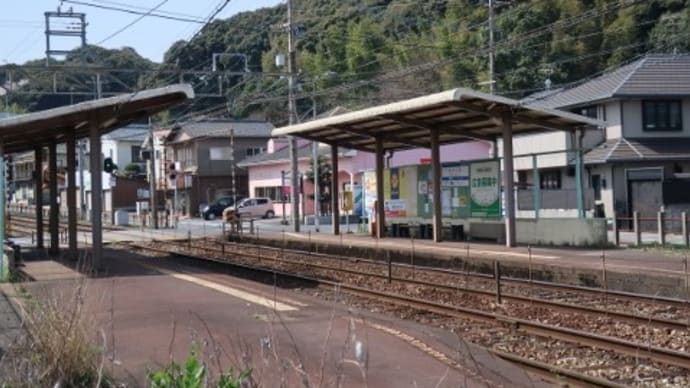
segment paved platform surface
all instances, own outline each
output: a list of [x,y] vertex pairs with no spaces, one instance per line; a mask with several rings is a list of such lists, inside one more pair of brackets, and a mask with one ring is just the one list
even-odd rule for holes
[[281,380],[285,386],[302,386],[306,378],[310,386],[377,387],[481,387],[498,384],[504,386],[542,386],[530,380],[524,371],[460,340],[451,333],[385,316],[351,310],[337,302],[330,302],[314,296],[324,291],[317,289],[305,289],[294,293],[290,286],[274,286],[232,276],[221,269],[187,264],[106,249],[105,261],[107,268],[103,277],[95,279],[60,276],[24,284],[31,294],[38,296],[70,295],[69,290],[83,283],[87,316],[93,318],[93,331],[104,333],[109,362],[106,368],[133,386],[141,386],[147,368],[157,369],[173,355],[180,361],[195,344],[212,369],[216,367],[216,359],[224,366],[250,365],[261,386],[278,386]]
[[261,232],[253,237],[278,241],[287,240],[325,244],[340,247],[345,250],[352,247],[361,247],[399,250],[412,252],[413,248],[417,252],[431,254],[440,257],[469,257],[524,263],[530,262],[574,268],[601,269],[604,262],[607,268],[621,271],[636,272],[650,271],[678,275],[685,275],[685,261],[690,253],[672,253],[654,249],[631,249],[617,248],[601,249],[551,248],[519,246],[511,249],[499,244],[476,242],[447,242],[435,243],[430,240],[403,238],[386,238],[378,240],[367,235],[359,234],[344,234],[340,236],[324,233],[298,233],[282,232]]

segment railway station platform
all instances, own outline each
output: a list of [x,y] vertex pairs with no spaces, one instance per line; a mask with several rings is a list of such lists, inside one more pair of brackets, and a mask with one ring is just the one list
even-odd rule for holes
[[254,241],[279,247],[299,249],[316,252],[385,260],[390,256],[392,261],[405,262],[416,265],[434,265],[452,267],[456,269],[493,274],[495,260],[500,262],[502,276],[528,279],[530,275],[532,280],[550,281],[583,286],[607,288],[620,291],[653,294],[684,299],[688,297],[687,284],[690,280],[688,272],[688,258],[690,250],[673,252],[656,249],[633,249],[619,248],[591,249],[535,247],[525,246],[508,248],[503,245],[473,241],[465,242],[438,242],[408,238],[392,238],[378,239],[359,233],[335,235],[327,233],[275,231],[262,231],[258,234],[227,238],[243,241]]
[[[280,368],[276,360],[305,358],[302,366],[311,380],[323,375],[324,382],[332,382],[336,377],[343,378],[342,387],[376,386],[381,387],[416,386],[454,387],[461,385],[471,387],[510,386],[523,387],[544,387],[548,385],[527,374],[524,369],[506,361],[450,332],[381,314],[360,310],[319,298],[308,289],[292,293],[290,287],[278,287],[231,276],[211,267],[200,268],[179,262],[103,247],[106,272],[96,277],[66,276],[79,272],[39,256],[25,262],[25,268],[37,280],[21,284],[26,293],[38,298],[53,298],[57,295],[66,295],[65,303],[72,303],[70,290],[83,285],[83,311],[93,320],[91,328],[105,331],[107,359],[105,367],[114,372],[114,376],[134,386],[143,385],[147,369],[162,365],[174,355],[178,359],[186,357],[192,344],[190,338],[209,342],[223,350],[220,354],[222,365],[236,365],[232,350],[241,348],[253,370],[253,375],[268,385],[283,378],[291,386],[299,385],[302,374],[297,370]],[[273,310],[276,302],[291,307],[284,311]],[[365,354],[358,357],[359,342]],[[9,299],[17,296],[9,292]]]

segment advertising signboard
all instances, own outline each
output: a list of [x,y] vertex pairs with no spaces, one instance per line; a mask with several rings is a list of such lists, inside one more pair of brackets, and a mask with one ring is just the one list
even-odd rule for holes
[[501,217],[500,194],[500,163],[496,160],[472,163],[470,166],[470,208],[472,217]]

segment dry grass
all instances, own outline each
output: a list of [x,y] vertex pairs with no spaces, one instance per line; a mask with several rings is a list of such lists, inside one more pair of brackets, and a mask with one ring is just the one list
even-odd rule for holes
[[96,331],[95,322],[83,313],[84,303],[83,297],[85,289],[84,281],[80,281],[77,285],[63,292],[54,289],[36,296],[28,293],[20,286],[17,288],[20,304],[20,314],[23,320],[26,334],[15,343],[0,360],[0,368],[2,375],[0,386],[17,387],[51,386],[56,387],[97,387],[109,385],[108,380],[102,375],[104,350],[105,344],[99,345],[93,335]]

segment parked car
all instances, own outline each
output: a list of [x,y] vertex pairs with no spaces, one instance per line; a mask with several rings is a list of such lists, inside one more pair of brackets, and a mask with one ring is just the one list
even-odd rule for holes
[[[212,220],[222,215],[225,208],[229,207],[234,205],[233,197],[223,196],[225,197],[220,197],[210,204],[202,209],[202,215],[203,219],[208,220]],[[239,197],[238,200],[239,203]]]
[[275,214],[272,202],[270,198],[262,197],[256,198],[248,198],[238,202],[237,207],[233,206],[227,207],[223,212],[223,219],[228,219],[225,214],[236,211],[241,216],[247,216],[265,218],[272,218]]

